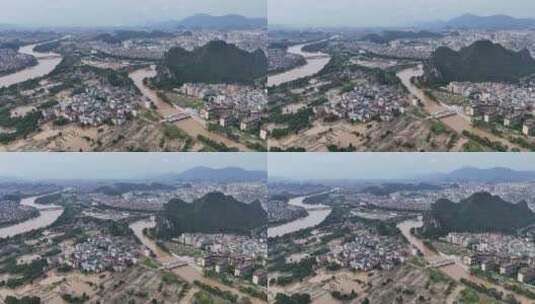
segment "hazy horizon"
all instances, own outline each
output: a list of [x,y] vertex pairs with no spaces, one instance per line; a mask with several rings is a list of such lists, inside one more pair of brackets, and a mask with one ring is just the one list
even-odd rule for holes
[[519,18],[535,17],[535,1],[523,0],[513,0],[504,2],[500,0],[362,0],[334,0],[323,2],[317,2],[311,5],[309,0],[268,0],[268,16],[270,24],[275,25],[306,27],[396,27],[411,26],[421,23],[452,19],[467,13],[486,16],[490,15],[503,14]]
[[173,173],[179,173],[192,168],[202,166],[213,168],[238,167],[249,170],[266,170],[266,155],[262,153],[126,153],[0,153],[0,177],[15,178],[30,180],[36,180],[71,179],[75,180],[108,179],[140,179]]
[[95,0],[91,1],[77,0],[19,0],[3,3],[0,12],[0,24],[27,26],[60,27],[86,27],[131,26],[141,25],[152,22],[171,20],[179,20],[200,13],[215,15],[237,14],[249,17],[267,17],[267,3],[263,0],[197,0],[193,1],[189,0]]
[[272,177],[299,180],[363,180],[410,179],[436,173],[447,173],[463,167],[476,167],[480,169],[485,169],[499,167],[504,167],[516,170],[535,171],[535,154],[523,153],[457,153],[451,152],[449,153],[272,153],[268,155],[268,176]]

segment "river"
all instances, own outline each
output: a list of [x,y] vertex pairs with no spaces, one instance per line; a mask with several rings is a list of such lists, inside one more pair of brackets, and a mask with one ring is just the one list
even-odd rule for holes
[[0,77],[0,87],[7,87],[19,83],[32,79],[38,78],[46,75],[53,71],[56,66],[60,63],[62,59],[61,55],[54,53],[39,53],[34,51],[34,49],[37,44],[32,44],[20,48],[19,53],[25,54],[33,56],[37,59],[38,63],[37,65],[27,68],[17,72]]
[[288,48],[288,53],[299,55],[305,58],[306,62],[305,64],[284,72],[270,76],[268,76],[268,87],[277,86],[289,82],[303,78],[317,74],[319,72],[330,62],[331,58],[329,55],[321,52],[307,52],[303,51],[303,47],[307,45],[318,43],[319,42],[310,43],[297,45]]
[[277,226],[268,229],[268,237],[278,237],[304,229],[317,226],[325,220],[332,210],[329,206],[318,204],[320,205],[316,205],[304,204],[303,202],[307,197],[316,196],[317,194],[312,195],[293,198],[289,200],[288,204],[294,206],[301,207],[307,210],[308,214],[306,217],[296,219],[296,220]]
[[[187,110],[177,106],[173,106],[161,99],[155,91],[143,83],[143,80],[147,78],[151,78],[157,75],[155,66],[149,66],[151,67],[136,70],[131,72],[129,76],[137,87],[145,97],[152,101],[156,105],[156,110],[163,118],[172,115],[177,115],[188,112]],[[202,135],[214,141],[222,143],[229,147],[237,148],[241,151],[252,151],[244,145],[233,141],[219,134],[208,131],[206,124],[203,120],[194,113],[189,113],[192,117],[175,122],[175,125],[187,133],[193,138],[197,138],[198,135]]]
[[441,119],[440,119],[443,123],[455,131],[460,134],[465,130],[482,137],[486,137],[493,141],[498,141],[505,145],[525,151],[525,149],[493,134],[479,128],[474,128],[470,118],[459,110],[442,102],[437,102],[429,98],[422,89],[419,88],[411,82],[411,78],[422,76],[424,73],[423,66],[419,65],[418,67],[405,69],[397,73],[397,75],[401,80],[403,84],[413,96],[417,97],[423,104],[425,111],[430,114],[437,112],[448,110],[454,111],[458,114]]
[[[484,280],[470,274],[469,268],[462,263],[459,258],[455,258],[455,263],[450,265],[438,268],[441,271],[453,279],[458,282],[462,279],[465,279],[485,286],[488,288],[494,288],[506,294],[511,294],[512,292],[507,290],[500,286]],[[419,249],[425,259],[429,261],[431,259],[439,257],[437,256],[449,257],[442,253],[434,251],[429,248],[419,239],[410,232],[412,228],[419,228],[423,226],[423,221],[421,216],[418,219],[408,220],[401,223],[397,226],[405,237],[410,243],[413,246]],[[514,294],[516,299],[520,301],[520,303],[525,304],[533,303],[533,301],[527,298],[517,294]]]
[[36,196],[22,199],[20,205],[27,206],[35,208],[39,210],[39,216],[34,218],[29,219],[23,222],[6,227],[0,229],[0,239],[15,236],[20,234],[47,227],[55,222],[63,212],[65,210],[60,206],[51,204],[49,205],[44,205],[36,204],[35,200],[42,196]]

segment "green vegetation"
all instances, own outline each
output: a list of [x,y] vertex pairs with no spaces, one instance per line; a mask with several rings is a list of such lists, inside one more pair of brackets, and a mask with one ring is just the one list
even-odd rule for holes
[[191,139],[189,135],[175,125],[170,123],[167,123],[163,125],[163,133],[165,137],[171,140],[184,140]]
[[143,265],[144,265],[150,268],[154,269],[158,269],[160,266],[160,264],[152,258],[146,257],[143,261]]
[[353,146],[353,144],[349,144],[349,146],[345,148],[336,146],[338,145],[331,144],[333,145],[328,145],[327,149],[328,147],[329,152],[354,152],[356,151],[356,147]]
[[338,291],[333,291],[330,293],[333,298],[340,301],[350,301],[358,297],[358,295],[353,289],[352,292],[349,294],[345,294]]
[[478,294],[474,290],[469,288],[466,288],[462,290],[460,294],[462,302],[468,304],[476,304],[480,303],[480,298]]
[[162,65],[168,69],[171,73],[172,77],[159,80],[159,84],[164,86],[171,85],[176,86],[177,83],[193,82],[214,83],[240,83],[253,84],[255,79],[265,77],[267,70],[267,57],[261,49],[251,53],[240,49],[236,46],[222,41],[211,41],[205,45],[190,52],[182,48],[178,47],[171,48],[165,55]]
[[440,186],[424,183],[415,184],[397,183],[385,183],[378,186],[370,186],[363,189],[359,192],[365,193],[369,193],[378,196],[386,196],[396,192],[407,191],[411,191],[415,192],[422,191],[438,191],[443,188]]
[[161,274],[161,278],[164,283],[167,284],[177,284],[181,283],[181,282],[175,273],[167,271]]
[[40,109],[46,109],[51,108],[57,105],[59,103],[55,100],[49,100],[44,102],[37,107]]
[[399,39],[407,39],[430,38],[439,38],[443,36],[440,34],[427,31],[421,31],[417,32],[409,31],[384,31],[381,35],[377,34],[369,34],[360,39],[362,41],[367,41],[379,44],[387,44],[392,41]]
[[315,264],[316,266],[315,258],[307,258],[295,263],[288,263],[284,262],[284,259],[278,260],[274,262],[269,271],[285,273],[285,276],[279,276],[273,283],[283,286],[288,285],[294,282],[302,280],[307,277],[315,274],[314,269]]
[[21,137],[24,137],[37,130],[38,130],[38,123],[41,118],[41,112],[37,111],[33,111],[28,113],[22,117],[11,117],[10,108],[6,107],[0,107],[0,127],[6,128],[15,130],[13,132],[5,133],[0,132],[0,144],[7,144]]
[[303,200],[303,203],[306,204],[312,204],[312,205],[316,204],[320,204],[325,203],[326,200],[330,197],[329,193],[324,193],[320,194],[308,197]]
[[297,113],[293,114],[282,114],[282,110],[280,108],[276,108],[271,111],[270,117],[270,121],[275,123],[282,124],[286,124],[288,127],[280,129],[275,129],[271,132],[271,136],[275,138],[281,138],[291,134],[298,133],[298,132],[311,126],[310,122],[310,118],[313,116],[313,112],[311,108],[301,109]]
[[29,296],[25,296],[19,299],[15,297],[11,296],[7,296],[5,299],[5,304],[41,304],[41,299],[38,297]]
[[[483,285],[478,284],[466,279],[462,278],[461,281],[463,284],[467,286],[474,291],[486,295],[499,301],[504,301],[507,303],[515,304],[520,303],[514,297],[514,296],[510,294],[505,297],[504,293],[493,288],[488,288]],[[475,299],[474,293],[468,291],[464,294],[471,300]],[[478,302],[467,302],[470,303],[480,303]]]
[[185,232],[214,233],[224,232],[228,233],[249,234],[251,230],[261,226],[267,223],[267,215],[261,205],[258,201],[248,204],[242,203],[236,200],[231,196],[227,196],[219,192],[213,192],[195,200],[191,203],[187,203],[179,199],[172,199],[165,205],[157,220],[157,234],[164,239],[175,237]]
[[107,33],[98,35],[93,38],[93,40],[100,40],[104,42],[115,44],[120,43],[127,40],[136,39],[164,38],[170,38],[175,36],[171,33],[169,33],[157,30],[151,31],[143,31],[123,30],[119,30],[112,34]]
[[247,286],[245,287],[240,287],[240,292],[244,293],[256,298],[266,301],[268,300],[268,297],[266,293],[258,290],[252,287]]
[[425,76],[429,84],[434,85],[441,85],[454,81],[485,82],[517,82],[520,78],[535,73],[535,63],[528,50],[517,52],[511,51],[498,44],[495,44],[490,41],[485,40],[483,41],[478,41],[467,47],[463,48],[458,52],[446,47],[440,47],[434,52],[430,61],[425,68]]
[[424,228],[424,235],[428,237],[442,236],[450,232],[471,232],[475,233],[490,232],[515,233],[517,229],[525,227],[535,222],[535,213],[533,213],[525,201],[517,204],[512,204],[505,201],[498,196],[494,196],[486,192],[482,192],[474,194],[458,203],[455,203],[447,199],[440,199],[433,205],[429,215],[438,225],[426,225]]
[[79,304],[84,303],[89,300],[89,296],[86,294],[84,293],[80,296],[68,294],[64,294],[61,296],[62,298],[65,302],[75,304]]
[[35,200],[35,203],[45,205],[53,204],[57,203],[62,200],[62,196],[61,193],[53,193],[55,194],[51,194],[43,196],[40,197]]
[[[498,141],[491,141],[490,139],[481,137],[466,130],[465,130],[461,133],[472,141],[482,146],[488,147],[490,149],[494,151],[503,152],[507,152],[509,148],[505,145],[502,143]],[[469,147],[473,148],[478,146],[477,145],[473,144]],[[465,150],[467,149],[465,146]],[[478,151],[481,152],[481,150]]]
[[224,143],[219,143],[207,137],[202,135],[197,135],[197,140],[204,144],[206,152],[238,152],[239,150],[240,149],[227,147]]
[[42,44],[35,46],[34,51],[42,53],[47,53],[51,52],[57,48],[61,45],[61,42],[59,41],[52,41],[54,42],[50,42]]
[[433,123],[431,127],[431,131],[436,135],[439,135],[444,133],[447,131],[447,127],[440,121],[433,121]]
[[119,196],[125,193],[133,191],[152,191],[165,190],[169,191],[177,189],[173,186],[167,185],[159,183],[143,184],[129,183],[116,183],[109,186],[102,186],[94,190],[94,192],[108,195],[113,196]]
[[290,296],[280,293],[278,293],[275,298],[275,304],[307,304],[311,303],[311,298],[309,294],[294,294]]
[[15,288],[21,286],[34,280],[42,276],[45,272],[48,266],[46,259],[39,259],[35,260],[30,263],[26,264],[17,264],[16,257],[11,257],[4,262],[2,266],[2,272],[18,275],[16,278],[10,278],[5,282],[3,282],[7,288]]
[[237,303],[239,297],[238,296],[229,291],[223,291],[217,287],[213,287],[209,285],[203,283],[199,281],[195,280],[193,284],[212,295],[219,297],[230,302],[231,303]]

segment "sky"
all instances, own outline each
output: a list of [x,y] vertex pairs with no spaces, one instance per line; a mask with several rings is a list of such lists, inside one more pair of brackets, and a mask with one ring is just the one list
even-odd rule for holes
[[270,24],[279,25],[312,26],[386,27],[393,26],[403,26],[414,25],[418,23],[450,19],[468,13],[483,15],[505,14],[515,17],[535,17],[535,1],[531,0],[406,0],[331,0],[327,1],[321,0],[268,0],[268,16]]
[[266,170],[266,153],[260,153],[0,153],[0,177],[12,177],[35,180],[48,179],[141,179],[169,173],[179,173],[197,166],[204,166],[213,168],[236,167],[252,170]]
[[0,24],[40,26],[107,26],[140,25],[150,22],[170,20],[178,20],[199,13],[205,13],[214,15],[237,14],[253,17],[267,17],[267,7],[266,0],[1,0],[0,15]]
[[270,177],[304,180],[323,179],[368,179],[372,180],[381,179],[394,179],[411,178],[434,173],[448,173],[462,167],[470,166],[482,169],[497,167],[505,167],[517,170],[535,171],[535,153],[455,153],[448,153],[279,153],[271,153],[268,157],[268,173]]

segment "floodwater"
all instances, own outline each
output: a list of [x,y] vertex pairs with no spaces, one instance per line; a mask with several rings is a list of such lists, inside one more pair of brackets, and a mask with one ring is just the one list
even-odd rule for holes
[[[511,294],[511,291],[506,290],[502,287],[481,279],[470,274],[469,268],[461,263],[460,259],[456,257],[455,263],[438,269],[456,281],[460,281],[462,278],[485,286],[488,288],[493,288],[506,294]],[[425,259],[427,260],[441,256],[447,257],[446,255],[440,252],[436,252],[427,247],[422,241],[411,234],[410,230],[413,228],[418,228],[423,226],[423,221],[421,216],[416,220],[408,220],[398,224],[398,228],[410,243],[413,246],[419,249]],[[515,298],[523,304],[534,303],[527,298],[517,294],[514,294]]]
[[39,196],[35,197],[25,198],[21,200],[21,205],[33,207],[39,210],[40,213],[38,217],[33,218],[23,222],[6,227],[0,229],[0,239],[3,238],[12,237],[20,234],[47,227],[55,222],[63,212],[64,210],[61,206],[53,205],[44,205],[36,204],[35,201]]
[[[310,196],[303,196],[290,199],[289,204],[295,206],[301,207],[307,210],[308,214],[306,217],[296,219],[296,220],[274,227],[268,229],[268,237],[278,237],[304,229],[317,226],[323,222],[331,212],[332,210],[329,206],[323,205],[312,205],[304,204],[303,200]],[[311,195],[311,196],[315,196],[317,194]]]
[[288,49],[288,53],[299,55],[303,56],[306,60],[306,64],[284,72],[270,76],[268,78],[268,87],[277,86],[289,82],[303,78],[317,74],[319,72],[330,62],[331,58],[329,55],[321,52],[316,52],[312,53],[303,51],[302,48],[307,45],[310,45],[310,43],[306,44],[302,44],[293,46]]
[[[129,76],[143,95],[154,103],[157,109],[156,111],[163,117],[185,113],[187,111],[177,106],[173,106],[161,99],[155,91],[143,83],[144,79],[156,76],[156,71],[155,66],[151,66],[148,68],[135,70],[129,74]],[[191,137],[196,138],[199,134],[208,138],[214,141],[223,143],[227,146],[237,148],[241,151],[251,151],[244,145],[233,141],[221,135],[208,131],[205,122],[199,117],[193,114],[190,118],[184,119],[174,123],[176,126],[188,133]]]
[[482,129],[473,127],[471,121],[470,117],[467,116],[458,109],[441,102],[437,102],[432,100],[425,94],[423,90],[419,88],[411,82],[411,78],[422,76],[424,72],[422,64],[415,68],[408,68],[397,73],[397,75],[401,80],[403,84],[408,90],[413,95],[419,99],[423,103],[425,112],[432,113],[448,110],[453,110],[458,114],[441,119],[442,122],[455,131],[460,134],[465,130],[482,137],[486,137],[493,141],[497,141],[509,146],[517,148],[521,150],[526,150],[518,146],[513,144],[504,139],[497,136]]
[[61,62],[62,56],[58,54],[54,53],[39,53],[34,51],[36,44],[25,46],[20,48],[19,53],[21,53],[34,56],[38,60],[38,64],[34,66],[27,68],[17,72],[0,77],[0,87],[7,87],[19,83],[32,79],[38,78],[46,75],[53,71],[56,66]]

